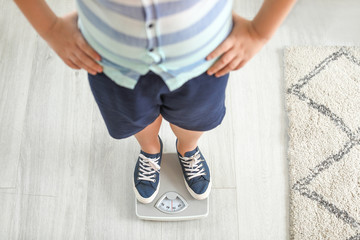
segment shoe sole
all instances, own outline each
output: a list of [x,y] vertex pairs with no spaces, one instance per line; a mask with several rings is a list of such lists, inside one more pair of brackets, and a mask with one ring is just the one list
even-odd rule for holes
[[209,195],[211,190],[212,182],[210,178],[210,180],[207,188],[205,192],[201,194],[198,194],[196,193],[190,188],[185,179],[184,176],[183,177],[185,184],[186,187],[189,192],[195,199],[200,200],[206,199]]
[[157,195],[159,191],[160,187],[160,179],[159,177],[159,182],[156,190],[155,191],[150,197],[146,198],[142,197],[137,190],[137,188],[135,186],[135,181],[133,176],[133,189],[135,194],[138,201],[145,204],[150,203],[152,202]]

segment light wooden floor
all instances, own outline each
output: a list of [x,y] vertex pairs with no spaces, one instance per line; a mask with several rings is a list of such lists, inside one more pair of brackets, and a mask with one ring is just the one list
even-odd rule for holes
[[[134,165],[139,152],[139,145],[134,137],[122,140],[112,139],[108,134],[90,90],[84,69],[79,71],[68,68],[36,33],[12,1],[0,0],[0,206],[0,240],[27,239],[67,239],[164,239],[214,239],[279,240],[288,239],[288,174],[286,153],[287,149],[287,119],[285,114],[282,51],[285,45],[360,45],[360,25],[358,19],[360,4],[359,0],[299,0],[292,12],[267,45],[243,69],[231,73],[226,98],[227,114],[222,124],[215,129],[204,134],[198,143],[212,170],[213,187],[210,197],[210,213],[206,219],[183,222],[150,222],[137,219],[134,210],[134,195],[131,182]],[[234,0],[234,8],[241,16],[252,18],[260,7],[262,0]],[[165,152],[175,152],[175,137],[165,119],[160,130]],[[69,0],[60,1],[48,0],[50,5],[60,16],[74,9],[75,3]]]

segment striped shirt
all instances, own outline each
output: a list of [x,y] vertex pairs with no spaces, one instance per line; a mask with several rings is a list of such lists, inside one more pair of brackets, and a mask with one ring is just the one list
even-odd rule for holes
[[171,92],[180,87],[187,81],[207,71],[221,56],[209,60],[205,59],[230,33],[233,27],[232,14],[233,0],[76,0],[78,15],[78,27],[86,41],[101,57],[100,61],[95,60],[103,67],[103,73],[119,85],[133,90],[139,78],[150,70],[160,76]]

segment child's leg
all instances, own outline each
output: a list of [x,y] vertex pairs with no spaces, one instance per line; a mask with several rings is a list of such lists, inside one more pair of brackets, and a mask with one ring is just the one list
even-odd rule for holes
[[184,156],[185,152],[191,151],[192,150],[196,148],[198,140],[203,133],[203,131],[192,131],[184,129],[170,123],[170,126],[172,130],[178,139],[178,144],[177,149],[179,153],[183,156]]
[[158,118],[153,122],[142,130],[134,135],[140,145],[142,150],[147,153],[151,154],[155,154],[160,152],[160,144],[159,140],[158,135],[162,120],[162,118],[161,113]]

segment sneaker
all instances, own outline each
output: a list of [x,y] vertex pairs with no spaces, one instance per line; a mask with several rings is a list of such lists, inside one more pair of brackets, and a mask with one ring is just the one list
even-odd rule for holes
[[145,203],[149,203],[153,201],[157,194],[159,190],[160,186],[160,168],[162,155],[163,145],[161,138],[158,136],[160,143],[161,148],[159,153],[154,154],[150,154],[145,152],[141,150],[135,167],[133,178],[133,187],[136,197],[140,202]]
[[[205,159],[200,150],[198,146],[194,150],[186,152],[183,157],[177,150],[178,156],[183,173],[184,180],[186,187],[190,193],[195,199],[200,200],[206,199],[208,197],[211,190],[210,171]],[[178,139],[176,139],[176,150],[177,146]]]

